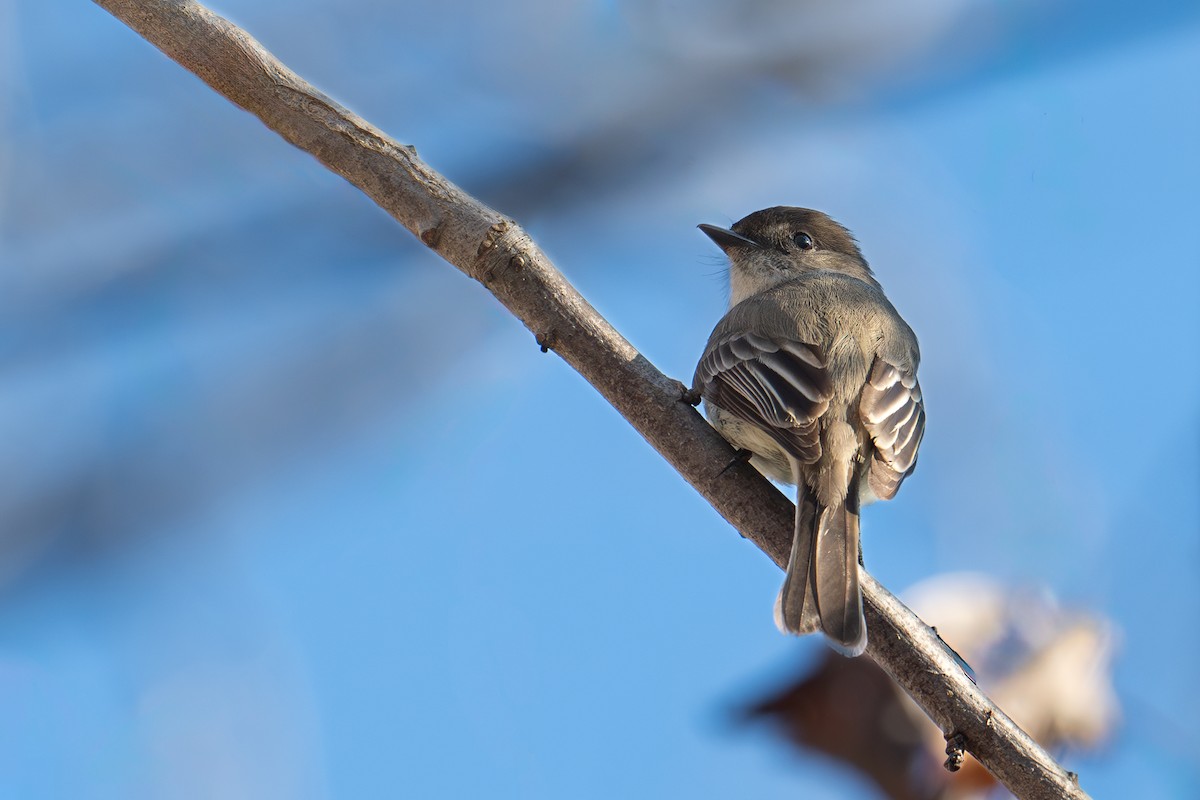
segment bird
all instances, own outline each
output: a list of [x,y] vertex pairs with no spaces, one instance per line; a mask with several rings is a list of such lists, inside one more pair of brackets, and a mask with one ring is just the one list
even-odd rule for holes
[[799,635],[822,631],[834,649],[850,657],[863,653],[868,640],[860,582],[860,510],[875,499],[891,499],[914,468],[925,428],[925,406],[917,376],[920,355],[916,336],[886,297],[851,232],[824,213],[807,208],[776,206],[751,213],[728,228],[705,224],[697,226],[729,257],[730,307],[711,333],[695,372],[692,391],[703,400],[708,421],[767,478],[796,487],[795,530],[786,576],[775,605],[775,622],[782,632]]

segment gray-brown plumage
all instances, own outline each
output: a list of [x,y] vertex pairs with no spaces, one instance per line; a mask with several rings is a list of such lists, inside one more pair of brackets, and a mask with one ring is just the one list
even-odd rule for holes
[[796,528],[787,574],[776,605],[776,622],[783,631],[799,634],[822,630],[840,652],[856,656],[864,650],[867,636],[859,582],[859,510],[876,498],[890,499],[914,467],[926,416],[916,373],[920,357],[915,336],[884,295],[850,233],[823,213],[803,208],[775,207],[753,213],[727,229],[706,225],[699,226],[730,258],[731,308],[713,331],[696,371],[693,387],[703,395],[709,420],[734,445],[752,452],[752,463],[769,478],[797,485]]

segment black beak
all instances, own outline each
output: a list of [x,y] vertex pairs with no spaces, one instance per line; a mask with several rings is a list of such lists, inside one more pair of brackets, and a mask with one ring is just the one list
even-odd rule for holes
[[696,226],[707,235],[720,248],[727,253],[733,248],[749,248],[758,249],[762,246],[753,240],[727,229],[707,224],[700,224]]

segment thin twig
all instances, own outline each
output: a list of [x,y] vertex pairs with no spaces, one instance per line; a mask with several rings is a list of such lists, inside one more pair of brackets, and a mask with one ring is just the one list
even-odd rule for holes
[[[732,525],[782,567],[786,562],[792,534],[793,505],[747,463],[734,461],[735,452],[686,401],[684,386],[660,373],[586,302],[515,223],[475,200],[419,160],[413,148],[398,143],[308,85],[240,29],[196,3],[183,0],[95,0],[99,4],[222,95],[260,118],[267,126],[354,184],[444,259],[485,286],[532,331],[539,346],[552,350],[583,375]],[[1087,798],[1074,779],[982,694],[928,627],[868,574],[863,581],[870,641],[867,653],[901,685],[949,737],[954,737],[1019,798]]]

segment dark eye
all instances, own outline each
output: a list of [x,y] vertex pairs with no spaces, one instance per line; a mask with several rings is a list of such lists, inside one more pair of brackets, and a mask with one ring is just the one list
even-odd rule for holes
[[808,234],[804,232],[800,232],[793,236],[793,242],[800,250],[810,250],[814,248],[814,243],[812,237]]

